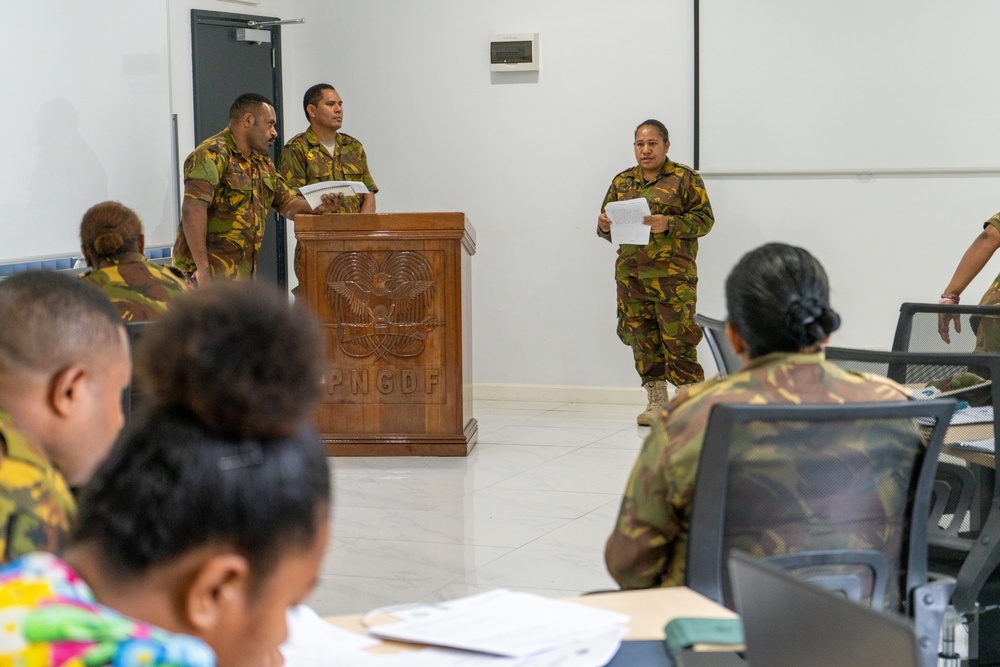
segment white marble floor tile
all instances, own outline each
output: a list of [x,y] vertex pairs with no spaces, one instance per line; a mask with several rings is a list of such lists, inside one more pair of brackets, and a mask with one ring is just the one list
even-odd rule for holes
[[327,553],[321,570],[322,574],[343,575],[361,577],[404,578],[412,580],[453,580],[465,573],[473,571],[511,552],[512,548],[489,546],[478,546],[463,544],[447,544],[398,540],[357,539]]
[[339,537],[349,539],[389,540],[478,546],[521,547],[555,530],[565,526],[566,520],[561,518],[479,512],[474,497],[464,505],[453,510],[436,511],[400,509],[342,508],[336,511],[335,529]]
[[[473,595],[490,591],[497,587],[481,586],[460,582],[455,582],[447,585],[421,598],[420,602],[435,603]],[[532,589],[521,587],[517,591],[527,592],[546,597],[559,598],[570,597],[578,595],[579,591],[550,589]]]
[[495,443],[529,445],[569,446],[583,447],[617,432],[621,429],[614,426],[602,428],[577,428],[568,424],[564,426],[540,426],[524,424],[518,424],[505,427],[480,437],[482,441],[488,443]]
[[440,589],[449,583],[451,577],[437,578],[421,578],[413,579],[402,576],[390,577],[359,577],[343,575],[321,574],[315,589],[304,602],[310,605],[321,615],[336,615],[370,611],[380,607],[416,602]]
[[641,449],[642,445],[649,433],[649,429],[644,427],[631,426],[586,446],[588,448],[602,448],[625,449],[632,451],[636,453]]
[[620,500],[621,493],[584,493],[542,490],[529,490],[494,486],[477,492],[474,506],[476,512],[501,513],[507,516],[536,516],[562,518],[568,521],[582,516],[614,500]]
[[526,401],[474,400],[473,409],[475,415],[480,411],[486,412],[506,409],[511,410],[535,410],[542,411],[560,408],[568,404],[561,402],[539,401]]
[[497,484],[496,488],[574,492],[622,493],[636,458],[635,451],[624,449],[605,449],[588,447],[567,454],[553,461],[539,465],[525,472],[509,478]]
[[541,536],[530,544],[530,548],[549,549],[556,551],[591,551],[595,548],[595,544],[599,544],[602,550],[605,541],[612,531],[618,517],[621,502],[617,500],[609,503],[584,516],[569,522],[560,527]]
[[476,411],[481,420],[480,441],[468,457],[340,457],[332,461],[334,489],[333,534],[318,585],[309,601],[323,614],[353,613],[391,604],[448,599],[500,587],[515,588],[558,597],[614,586],[603,565],[603,545],[617,514],[624,485],[646,430],[634,427],[635,406],[476,401]]
[[489,587],[549,589],[573,591],[577,594],[593,590],[617,589],[617,585],[606,571],[603,559],[603,542],[594,549],[586,551],[570,551],[525,547],[517,550],[469,573],[464,579],[464,583]]

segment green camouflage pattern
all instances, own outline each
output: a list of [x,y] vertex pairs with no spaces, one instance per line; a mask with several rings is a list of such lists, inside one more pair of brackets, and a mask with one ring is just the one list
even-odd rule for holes
[[98,263],[98,267],[82,275],[81,279],[92,283],[102,290],[117,308],[124,322],[135,322],[153,320],[168,311],[172,300],[189,289],[190,284],[181,271],[176,268],[149,262],[142,253],[132,252],[108,257]]
[[0,408],[0,444],[4,445],[6,453],[0,448],[0,564],[5,564],[23,555],[37,551],[58,552],[69,530],[70,522],[76,514],[76,505],[68,486],[60,473],[51,466],[42,454],[35,450],[15,428],[9,415]]
[[990,405],[992,400],[991,382],[973,372],[965,371],[932,381],[927,385],[941,391],[943,395],[962,401],[967,401],[971,407],[980,407]]
[[[688,538],[697,468],[710,410],[718,403],[765,404],[815,404],[906,400],[910,392],[887,378],[847,371],[825,361],[821,354],[775,353],[757,359],[736,374],[683,388],[658,418],[645,442],[628,480],[617,523],[606,544],[605,559],[610,574],[625,589],[684,585]],[[897,512],[906,504],[906,491],[899,492],[897,467],[885,467],[886,456],[871,460],[872,474],[856,476],[867,479],[862,490],[851,484],[844,484],[843,497],[838,492],[822,497],[826,508],[839,502],[866,503],[881,513]],[[776,532],[754,532],[741,538],[738,546],[760,556],[783,553],[797,536]],[[900,539],[898,534],[873,534],[871,527],[840,526],[836,532],[846,548],[875,548]],[[799,504],[790,504],[794,513],[824,514],[822,503],[812,507],[813,498],[799,497]],[[852,453],[840,449],[830,454],[831,458],[869,455],[863,435]],[[789,494],[803,491],[794,484],[794,469],[792,481],[786,480],[780,506],[787,512]],[[735,484],[774,487],[774,479],[731,480]],[[776,508],[760,501],[745,509],[775,514]],[[764,448],[776,462],[788,458],[778,447]],[[871,480],[878,476],[886,483],[873,492]],[[891,452],[887,458],[902,459],[902,453]],[[785,478],[791,465],[783,467]]]
[[[378,189],[369,170],[366,154],[360,141],[346,134],[337,132],[335,152],[332,156],[310,127],[304,132],[297,135],[286,143],[279,157],[279,171],[289,186],[295,188],[330,180],[362,181],[371,193],[377,193]],[[337,213],[359,213],[362,203],[362,196],[345,197]],[[293,265],[296,278],[300,276],[301,250],[296,241]]]
[[[976,352],[1000,352],[1000,319],[993,317],[980,317],[976,326]],[[1000,306],[1000,275],[998,275],[980,301],[979,306]],[[984,228],[990,224],[1000,232],[1000,212],[984,223]]]
[[[698,361],[696,349],[702,337],[701,329],[695,324],[698,239],[710,232],[714,224],[712,209],[701,177],[688,167],[667,159],[656,181],[646,181],[639,165],[615,175],[601,208],[602,213],[609,202],[644,197],[649,203],[651,214],[670,216],[669,228],[663,233],[652,234],[647,246],[619,245],[616,263],[618,337],[632,348],[636,369],[644,383],[665,379],[676,387],[704,380],[704,372]],[[598,235],[610,242],[611,235],[598,229]]]
[[704,335],[694,319],[696,312],[696,289],[693,283],[662,280],[644,282],[630,275],[626,280],[617,282],[618,337],[632,349],[636,369],[643,383],[665,379],[676,387],[704,381],[704,371],[697,358],[697,347]]
[[[269,207],[281,212],[298,196],[296,191],[287,186],[268,155],[254,152],[248,157],[241,153],[230,130],[226,129],[204,141],[186,158],[184,166],[185,199],[196,199],[208,203],[207,246],[210,273],[214,277],[245,279],[254,277]],[[193,274],[196,268],[181,223],[173,252],[173,264],[187,275]]]

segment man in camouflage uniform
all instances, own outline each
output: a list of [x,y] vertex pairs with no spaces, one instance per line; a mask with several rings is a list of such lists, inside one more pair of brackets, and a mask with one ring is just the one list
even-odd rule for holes
[[71,277],[53,272],[20,273],[0,283],[0,332],[0,563],[37,550],[57,551],[76,509],[68,487],[84,485],[107,454],[122,425],[121,394],[132,378],[127,336],[115,308],[96,288]]
[[[975,239],[962,258],[951,280],[941,296],[939,304],[958,304],[962,293],[1000,247],[1000,212],[983,223],[983,232]],[[980,318],[973,324],[977,338],[975,352],[1000,352],[1000,318],[990,316]],[[946,343],[950,343],[950,327],[953,322],[957,332],[961,330],[960,318],[957,314],[949,316],[942,314],[939,318],[939,334]],[[998,275],[979,302],[979,306],[1000,306],[1000,275]]]
[[[309,88],[304,95],[303,108],[310,126],[306,131],[297,135],[286,143],[279,158],[279,170],[289,186],[296,188],[324,181],[359,181],[364,183],[370,193],[344,198],[336,213],[374,213],[376,208],[375,195],[378,189],[369,170],[366,154],[360,141],[339,131],[343,123],[343,101],[332,85],[321,83]],[[296,278],[300,278],[301,250],[296,242],[293,264]]]
[[648,201],[651,213],[644,221],[651,229],[650,242],[644,246],[625,244],[619,246],[616,264],[618,336],[632,348],[636,368],[648,395],[647,409],[636,418],[640,425],[651,426],[656,414],[668,401],[668,381],[676,387],[702,381],[705,373],[698,362],[696,348],[703,335],[694,320],[696,304],[698,238],[708,233],[714,224],[714,218],[701,176],[689,168],[666,159],[669,143],[667,130],[661,122],[650,119],[636,129],[634,149],[638,165],[615,176],[604,200],[598,222],[597,235],[611,242],[610,220],[604,211],[609,202],[643,197]]
[[[184,167],[185,188],[181,222],[173,253],[174,264],[197,283],[220,277],[240,279],[252,278],[256,274],[258,256],[264,233],[267,212],[270,207],[291,219],[296,213],[312,211],[306,200],[285,184],[266,152],[277,136],[275,110],[268,99],[260,95],[248,93],[237,98],[231,106],[228,128],[204,141],[186,159]],[[326,212],[330,209],[324,205],[315,212]]]
[[[642,448],[627,485],[616,526],[606,545],[605,558],[609,572],[624,589],[684,585],[693,495],[700,453],[711,408],[719,403],[788,404],[838,404],[848,402],[901,401],[909,396],[907,390],[888,379],[844,370],[824,360],[823,352],[807,353],[774,352],[753,360],[740,371],[724,379],[717,378],[680,391],[665,413],[661,413]],[[858,475],[850,481],[860,483],[858,488],[848,485],[834,493],[849,494],[852,503],[865,502],[875,514],[899,511],[906,504],[906,486],[899,488],[900,466],[872,457],[861,439],[858,454],[871,458],[871,474]],[[860,542],[878,550],[877,542],[898,539],[898,535],[873,536],[861,526],[857,534],[844,531],[842,548],[859,548]],[[764,556],[782,552],[774,543],[759,544],[776,536],[761,534],[752,535],[740,546]],[[815,498],[799,498],[794,508],[808,508]],[[832,452],[833,457],[848,457],[849,452]],[[770,511],[754,506],[751,510]]]
[[172,300],[186,291],[190,285],[180,270],[148,261],[144,254],[144,236],[141,223],[136,213],[119,202],[107,201],[92,206],[84,215],[81,225],[82,252],[91,270],[80,277],[101,289],[118,309],[124,322],[138,322],[152,320],[166,312]]

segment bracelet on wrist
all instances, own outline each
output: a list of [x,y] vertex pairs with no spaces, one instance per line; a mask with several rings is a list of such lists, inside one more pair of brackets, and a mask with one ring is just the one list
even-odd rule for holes
[[956,305],[959,304],[959,296],[956,295],[942,294],[938,304]]

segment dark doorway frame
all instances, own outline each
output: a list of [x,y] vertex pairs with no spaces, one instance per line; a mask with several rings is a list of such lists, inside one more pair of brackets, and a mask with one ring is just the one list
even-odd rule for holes
[[[276,164],[284,143],[284,126],[281,34],[280,25],[258,25],[263,22],[280,21],[277,17],[192,9],[191,16],[194,141],[195,145],[221,130],[225,124],[219,123],[206,123],[199,115],[199,100],[203,99],[205,83],[200,80],[197,64],[206,55],[199,52],[199,46],[195,34],[199,26],[206,25],[226,27],[235,30],[239,28],[252,28],[270,32],[271,38],[272,72],[271,90],[268,96],[272,100],[276,115],[276,126],[277,136],[271,156]],[[283,288],[288,288],[287,226],[285,218],[271,211],[268,224],[274,232],[273,241],[276,258],[276,283]],[[271,250],[262,248],[262,254]]]

